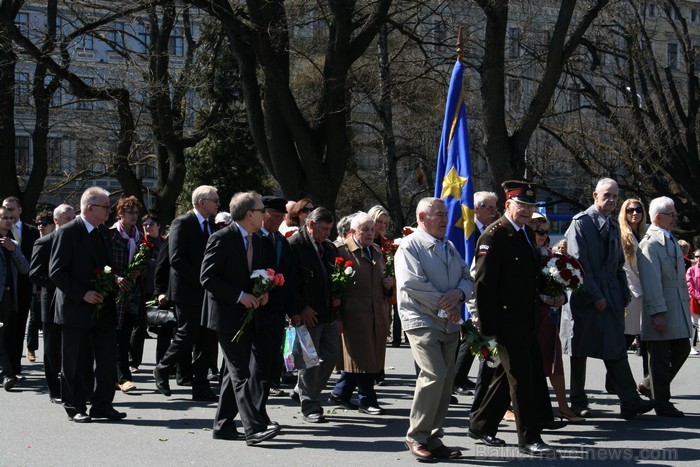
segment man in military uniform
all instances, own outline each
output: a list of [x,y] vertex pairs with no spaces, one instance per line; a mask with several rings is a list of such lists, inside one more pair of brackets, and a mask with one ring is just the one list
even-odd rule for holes
[[518,443],[521,453],[536,456],[556,456],[556,450],[543,442],[540,435],[543,428],[553,424],[552,409],[537,338],[538,322],[537,303],[540,265],[534,246],[534,234],[528,225],[535,208],[536,199],[535,186],[529,182],[507,181],[502,184],[506,194],[505,214],[480,235],[476,251],[476,300],[483,335],[495,337],[501,364],[496,369],[491,383],[478,410],[471,417],[469,436],[492,446],[505,446],[505,441],[495,437],[500,422],[511,400],[516,417]]

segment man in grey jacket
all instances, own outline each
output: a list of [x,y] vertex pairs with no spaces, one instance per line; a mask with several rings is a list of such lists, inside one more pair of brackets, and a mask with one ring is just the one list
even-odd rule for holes
[[688,357],[693,329],[690,318],[688,293],[685,277],[685,268],[683,254],[671,231],[676,225],[677,215],[673,200],[667,197],[660,197],[651,201],[649,211],[652,224],[648,229],[637,250],[637,259],[643,292],[642,339],[648,345],[650,373],[642,384],[650,390],[656,403],[656,413],[661,416],[676,417],[683,417],[684,413],[674,407],[670,400],[670,384]]
[[455,448],[446,447],[440,439],[444,434],[442,428],[449,405],[455,368],[455,355],[459,338],[460,304],[472,296],[473,284],[468,267],[454,246],[445,236],[448,218],[444,202],[437,198],[423,198],[418,204],[416,211],[419,229],[403,240],[395,256],[395,265],[398,296],[398,307],[402,325],[410,344],[413,356],[420,370],[416,383],[414,397],[410,413],[410,425],[406,437],[406,444],[413,455],[423,460],[460,458],[461,452]]
[[587,357],[602,359],[606,367],[608,380],[621,402],[621,418],[628,419],[654,409],[654,401],[644,401],[640,398],[627,358],[624,330],[624,308],[629,301],[629,291],[623,266],[624,262],[619,225],[611,214],[615,210],[619,196],[618,183],[609,178],[603,178],[597,184],[593,194],[594,204],[585,211],[576,215],[566,233],[568,244],[568,253],[577,259],[585,271],[584,285],[571,294],[569,307],[563,307],[560,333],[563,353],[569,355],[571,364],[570,389],[570,398],[572,409],[578,416],[587,417],[591,415],[585,390],[586,365]]

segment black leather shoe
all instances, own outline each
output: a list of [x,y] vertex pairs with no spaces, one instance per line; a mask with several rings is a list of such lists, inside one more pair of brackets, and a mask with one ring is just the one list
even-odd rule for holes
[[269,396],[272,397],[285,397],[289,394],[288,393],[282,389],[278,387],[271,387],[270,390]]
[[346,400],[332,393],[331,392],[330,398],[329,396],[330,401],[334,402],[336,405],[341,406],[349,410],[358,410],[358,405],[348,400]]
[[75,415],[71,417],[69,417],[69,419],[76,423],[88,423],[92,422],[92,420],[90,416],[83,412],[84,413],[78,413]]
[[468,431],[468,436],[473,439],[480,440],[485,444],[491,446],[505,446],[506,442],[503,440],[494,436],[486,435],[479,433],[475,431],[470,428]]
[[290,398],[294,401],[298,403],[300,403],[300,398],[299,394],[295,391],[293,390],[290,395]]
[[449,404],[452,405],[457,405],[459,402],[457,398],[453,395],[451,395],[450,398]]
[[453,395],[472,395],[474,394],[474,390],[469,388],[465,386],[459,387],[461,386],[454,386],[452,392]]
[[156,387],[163,395],[167,396],[171,396],[171,391],[167,374],[162,371],[156,366],[153,371],[153,373],[155,380]]
[[236,430],[212,430],[212,438],[222,440],[237,440],[241,438],[240,433]]
[[103,418],[115,421],[120,420],[126,417],[126,413],[118,411],[111,407],[100,409],[93,407],[90,410],[90,418]]
[[519,447],[519,451],[524,454],[539,457],[544,457],[553,458],[557,457],[557,453],[556,449],[542,442],[538,442],[540,443],[527,444]]
[[591,417],[592,415],[590,408],[587,406],[580,406],[572,405],[571,409],[576,416],[586,418]]
[[209,389],[210,390],[194,393],[193,392],[192,399],[193,401],[208,402],[218,402],[219,397]]
[[656,408],[656,414],[660,416],[678,418],[682,418],[685,414],[681,411],[676,408],[670,403]]
[[58,404],[62,404],[62,399],[59,397],[55,397],[51,396],[50,399],[51,403]]
[[326,421],[325,416],[321,413],[311,413],[307,415],[303,414],[302,415],[303,419],[307,422],[312,423],[322,423]]
[[638,383],[638,392],[646,397],[651,400],[653,397],[651,390],[647,386],[642,383]]
[[257,444],[263,441],[271,439],[275,437],[280,433],[280,429],[279,425],[272,425],[268,426],[266,430],[256,433],[254,433],[246,437],[246,445],[252,445]]
[[553,420],[543,425],[543,429],[550,430],[557,430],[563,428],[567,426],[567,422]]
[[448,447],[442,444],[440,447],[429,450],[435,458],[440,459],[454,459],[462,457],[462,453],[456,448]]
[[653,400],[645,401],[640,398],[631,402],[623,403],[621,407],[620,415],[623,419],[628,420],[632,418],[636,415],[644,414],[652,410],[656,407],[656,402]]
[[16,384],[17,383],[17,379],[13,377],[5,377],[3,380],[3,387],[6,391],[10,391]]
[[371,415],[384,415],[386,411],[382,408],[378,406],[374,405],[370,405],[366,406],[360,405],[358,409],[360,411],[359,412]]

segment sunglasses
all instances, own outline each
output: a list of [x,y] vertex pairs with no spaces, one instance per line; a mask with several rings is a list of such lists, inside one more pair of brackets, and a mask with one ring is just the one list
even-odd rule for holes
[[36,226],[40,226],[45,227],[51,223],[43,221],[42,221],[39,221],[35,222]]
[[152,222],[146,222],[142,224],[144,225],[142,226],[147,227],[153,226],[156,224]]
[[539,235],[544,236],[549,234],[549,230],[535,230],[535,233]]
[[311,212],[316,208],[312,207],[305,207],[300,210],[300,211],[305,213],[309,213]]
[[631,208],[626,208],[625,212],[628,214],[636,213],[643,214],[643,208],[641,207],[635,207]]

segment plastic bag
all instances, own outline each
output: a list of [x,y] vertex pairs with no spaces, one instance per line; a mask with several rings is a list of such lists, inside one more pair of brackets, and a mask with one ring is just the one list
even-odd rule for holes
[[319,358],[308,330],[305,325],[297,327],[289,327],[286,329],[283,353],[285,367],[287,371],[297,370],[311,368],[319,364]]

